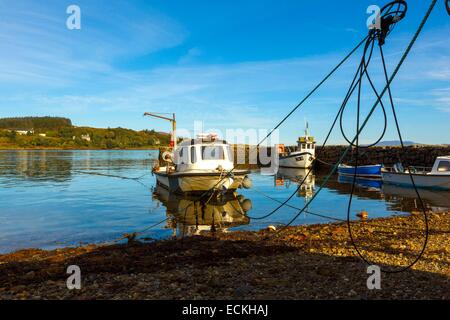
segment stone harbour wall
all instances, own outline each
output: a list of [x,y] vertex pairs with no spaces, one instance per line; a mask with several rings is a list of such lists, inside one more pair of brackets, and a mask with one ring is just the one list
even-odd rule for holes
[[[383,164],[386,166],[392,166],[401,159],[404,166],[412,166],[431,167],[438,156],[450,155],[450,145],[416,145],[405,147],[404,153],[401,147],[381,147],[359,148],[359,165],[378,164]],[[237,169],[255,169],[261,166],[267,166],[270,158],[271,150],[260,150],[264,156],[264,159],[260,159],[258,151],[255,146],[243,145],[232,145],[232,150],[234,154],[234,161]],[[321,161],[330,164],[335,164],[339,159],[348,146],[325,146],[322,151],[318,146],[316,153]],[[349,151],[343,161],[343,163],[350,164],[354,164],[355,158],[355,149]],[[317,169],[325,169],[330,167],[319,161],[317,164]],[[161,158],[159,162],[163,162]]]
[[[432,167],[437,156],[441,156],[450,155],[450,146],[420,146],[418,145],[405,147],[405,151],[403,152],[401,147],[380,147],[360,148],[359,153],[360,154],[358,162],[360,165],[377,164],[383,164],[386,166],[391,166],[401,160],[405,166],[409,165],[413,166]],[[333,164],[337,162],[347,147],[345,146],[326,146],[321,152],[319,147],[316,151],[316,153],[322,161]],[[355,159],[355,150],[349,151],[344,159],[343,163],[353,164]],[[317,167],[322,168],[327,167],[327,165],[319,162]]]

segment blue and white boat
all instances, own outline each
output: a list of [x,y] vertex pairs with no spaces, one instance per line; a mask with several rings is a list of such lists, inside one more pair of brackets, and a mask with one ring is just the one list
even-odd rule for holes
[[349,166],[344,164],[342,164],[338,166],[338,174],[344,176],[355,176],[355,172],[356,173],[356,177],[359,177],[373,179],[381,179],[381,170],[383,166],[380,164],[372,165],[356,166],[358,167],[353,166]]

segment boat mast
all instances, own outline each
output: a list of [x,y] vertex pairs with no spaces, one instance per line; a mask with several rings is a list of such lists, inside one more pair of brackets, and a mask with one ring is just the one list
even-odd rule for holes
[[145,111],[144,116],[148,116],[157,118],[169,121],[171,122],[172,126],[171,136],[170,145],[171,148],[175,149],[177,145],[176,130],[176,122],[175,113],[172,113],[172,118],[171,118],[164,116],[160,115],[165,113],[158,113],[146,112]]
[[309,125],[307,120],[305,118],[305,136],[307,140],[309,136]]

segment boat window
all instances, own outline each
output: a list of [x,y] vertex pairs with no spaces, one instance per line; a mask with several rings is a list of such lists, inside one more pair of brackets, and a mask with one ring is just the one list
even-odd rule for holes
[[301,148],[304,149],[306,149],[306,144],[302,144]]
[[178,164],[187,164],[188,162],[188,158],[187,160],[188,154],[188,152],[187,147],[183,147],[179,148],[175,155],[176,155],[176,159],[175,163]]
[[440,161],[440,162],[437,169],[438,172],[449,172],[450,170],[450,161]]
[[223,160],[225,159],[224,150],[222,146],[203,146],[202,149],[202,159],[205,160]]
[[195,163],[197,161],[196,156],[196,150],[195,146],[191,146],[193,147],[190,147],[191,157],[191,163]]
[[228,144],[225,148],[227,155],[228,160],[232,160],[233,159],[233,155],[231,147]]

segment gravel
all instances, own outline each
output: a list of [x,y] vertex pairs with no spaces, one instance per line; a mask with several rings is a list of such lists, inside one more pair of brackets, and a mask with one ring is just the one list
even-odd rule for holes
[[[450,299],[450,212],[428,214],[429,224],[428,245],[423,255],[413,267],[398,273],[381,273],[381,290],[368,290],[367,285],[367,264],[360,258],[351,241],[346,224],[340,223],[293,227],[278,230],[268,229],[255,232],[241,232],[219,233],[148,243],[135,242],[121,245],[100,246],[92,245],[48,251],[30,249],[0,256],[0,299]],[[411,215],[352,222],[351,227],[355,244],[365,259],[387,271],[398,271],[415,261],[423,248],[425,223],[423,214],[416,213]],[[78,290],[68,290],[66,284],[68,265],[77,265],[81,268],[82,288]]]

